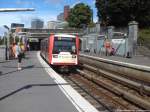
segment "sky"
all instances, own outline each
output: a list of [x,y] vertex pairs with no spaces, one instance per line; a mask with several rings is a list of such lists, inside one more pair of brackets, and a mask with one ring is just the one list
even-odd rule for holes
[[93,18],[96,23],[97,19],[97,17],[96,15],[97,11],[95,7],[95,0],[0,0],[0,8],[34,8],[35,10],[36,11],[28,12],[0,12],[0,35],[1,35],[7,30],[3,28],[3,25],[6,25],[10,27],[10,24],[13,23],[21,23],[25,24],[25,27],[30,27],[31,25],[31,20],[35,18],[38,18],[44,21],[44,25],[46,26],[47,22],[52,20],[53,21],[57,20],[57,15],[62,12],[65,5],[70,5],[68,6],[72,7],[76,4],[82,2],[90,6],[93,11]]

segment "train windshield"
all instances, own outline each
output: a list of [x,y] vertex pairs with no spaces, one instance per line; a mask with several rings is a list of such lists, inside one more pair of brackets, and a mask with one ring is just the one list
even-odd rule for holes
[[55,37],[54,39],[54,43],[53,54],[57,54],[61,52],[70,52],[71,54],[75,54],[76,52],[76,39],[75,38],[65,37]]

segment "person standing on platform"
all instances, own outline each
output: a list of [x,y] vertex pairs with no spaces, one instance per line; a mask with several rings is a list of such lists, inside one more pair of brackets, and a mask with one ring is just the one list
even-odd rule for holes
[[20,45],[22,53],[22,57],[26,58],[25,57],[25,46],[22,42]]
[[18,59],[18,70],[19,70],[23,69],[21,67],[21,63],[23,55],[23,50],[21,48],[21,44],[19,42],[17,46],[16,44],[16,52]]
[[110,54],[111,44],[109,40],[107,39],[105,39],[104,44],[106,55],[107,56]]

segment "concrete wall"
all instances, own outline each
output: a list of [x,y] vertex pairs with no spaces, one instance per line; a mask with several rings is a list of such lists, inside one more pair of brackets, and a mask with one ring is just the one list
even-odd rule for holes
[[[110,42],[111,42],[112,46],[115,50],[115,55],[127,57],[131,57],[135,55],[136,55],[137,46],[138,28],[138,23],[135,21],[131,21],[128,25],[128,27],[118,28],[116,28],[112,26],[104,27],[98,27],[100,28],[95,27],[86,29],[85,35],[81,38],[84,38],[83,41],[87,41],[82,43],[86,43],[82,49],[83,51],[88,48],[92,53],[95,49],[95,51],[100,53],[101,52],[105,52],[104,48],[102,44],[103,42],[104,44],[104,39],[98,39],[98,36],[104,34],[102,35],[106,35]],[[114,34],[118,34],[121,35],[116,38]],[[100,31],[96,30],[99,29]],[[125,34],[127,35],[124,35]]]
[[[100,54],[101,55],[105,54],[105,50],[104,45],[105,35],[100,35],[96,34],[92,33],[94,34],[89,34],[82,37],[81,39],[82,43],[81,50],[84,51],[87,49],[91,50],[90,51],[90,53],[95,53],[94,50],[95,48],[96,54]],[[128,38],[118,38],[116,39],[112,37],[110,40],[111,43],[113,48],[116,50],[115,55],[120,56],[126,56],[127,51],[128,47],[127,44],[128,46]],[[102,37],[100,39],[100,36],[104,36]]]
[[145,68],[137,65],[133,65],[125,63],[121,63],[109,60],[104,60],[99,58],[93,57],[82,55],[80,55],[79,59],[80,61],[78,62],[85,64],[91,65],[93,67],[98,68],[96,69],[100,68],[105,70],[112,71],[118,73],[123,76],[126,76],[134,78],[140,80],[150,83],[150,77],[149,72],[150,74],[150,68],[146,68],[145,66]]

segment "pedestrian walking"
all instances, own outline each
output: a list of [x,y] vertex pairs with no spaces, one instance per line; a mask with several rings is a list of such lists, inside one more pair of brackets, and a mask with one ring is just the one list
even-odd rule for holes
[[21,49],[22,55],[22,57],[25,58],[25,46],[22,42],[20,45]]
[[21,44],[19,42],[17,46],[16,44],[16,52],[18,59],[18,70],[21,70],[22,69],[21,64],[23,55],[23,51],[21,47]]

